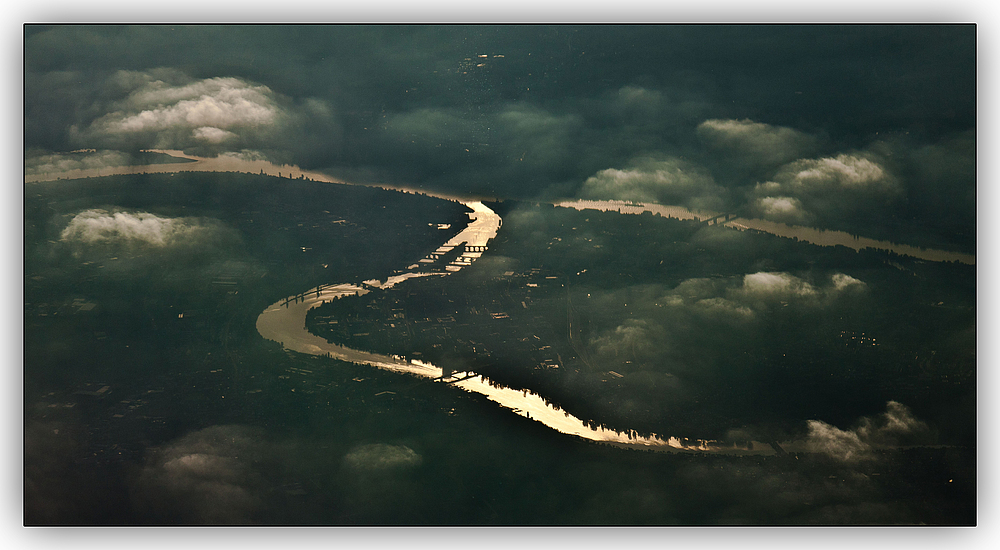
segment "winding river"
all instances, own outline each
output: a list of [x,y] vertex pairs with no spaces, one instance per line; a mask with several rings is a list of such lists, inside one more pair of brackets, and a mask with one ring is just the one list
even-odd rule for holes
[[463,202],[472,210],[468,226],[437,249],[435,255],[445,254],[462,243],[478,251],[467,251],[446,266],[444,272],[430,272],[416,271],[427,258],[410,266],[408,270],[389,277],[385,281],[369,280],[359,285],[351,284],[322,285],[295,296],[286,297],[269,306],[257,319],[256,328],[263,338],[280,343],[284,349],[307,354],[329,357],[400,373],[405,373],[448,384],[466,391],[480,394],[521,416],[537,421],[557,431],[591,440],[620,445],[681,451],[758,453],[771,454],[775,452],[769,445],[759,442],[743,447],[702,440],[692,442],[675,437],[640,437],[601,428],[593,429],[572,415],[546,403],[542,397],[530,391],[499,387],[486,378],[473,372],[456,372],[446,376],[441,368],[429,363],[367,352],[332,343],[308,331],[305,325],[307,311],[326,302],[348,296],[358,296],[386,289],[411,278],[448,275],[468,266],[480,257],[501,226],[502,219],[480,201]]
[[[561,433],[620,446],[668,451],[737,454],[774,454],[779,451],[771,444],[755,441],[748,445],[724,444],[711,440],[694,440],[655,435],[644,437],[600,428],[594,429],[567,412],[547,404],[541,396],[530,391],[499,387],[486,378],[473,372],[455,372],[445,376],[443,370],[435,365],[394,355],[385,355],[362,351],[331,343],[307,330],[305,324],[307,311],[326,302],[348,296],[358,296],[381,291],[413,278],[448,275],[470,265],[484,253],[502,225],[502,218],[481,202],[438,194],[426,193],[437,198],[460,201],[471,209],[469,223],[465,229],[441,245],[432,256],[420,260],[384,280],[370,280],[359,283],[324,284],[297,295],[281,298],[258,315],[255,327],[263,338],[277,342],[285,349],[301,353],[327,357],[425,378],[479,394],[519,415],[541,423]],[[170,150],[153,150],[192,161],[187,163],[111,167],[25,177],[25,183],[122,174],[197,171],[217,171],[257,173],[331,183],[344,183],[317,172],[303,171],[297,167],[235,157],[201,158]],[[682,219],[706,219],[719,215],[711,212],[694,212],[681,207],[630,203],[619,201],[562,201],[555,206],[581,209],[613,210],[636,214],[646,211],[666,217]],[[737,229],[754,229],[807,240],[799,228],[757,220],[736,219],[720,222]],[[441,272],[421,271],[423,265],[465,243],[466,249]],[[904,246],[868,240],[859,243],[921,258],[923,249],[907,246],[905,250],[891,248]],[[938,261],[961,261],[974,264],[974,256],[931,251],[944,254],[926,258]],[[803,440],[779,444],[786,451],[806,450]],[[845,244],[838,235],[833,242],[816,244]],[[857,247],[859,239],[843,233]],[[414,191],[406,188],[379,186],[388,189]]]

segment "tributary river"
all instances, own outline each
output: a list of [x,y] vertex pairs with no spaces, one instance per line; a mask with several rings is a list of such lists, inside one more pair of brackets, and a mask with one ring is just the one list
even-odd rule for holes
[[[467,250],[440,272],[426,272],[419,269],[430,257],[419,261],[383,280],[371,280],[358,283],[325,284],[297,295],[280,299],[259,315],[255,326],[262,337],[279,343],[286,349],[300,353],[327,357],[426,378],[480,394],[521,416],[537,421],[559,432],[614,445],[658,450],[736,454],[775,454],[776,450],[766,443],[754,441],[748,448],[709,440],[694,440],[665,436],[638,437],[601,428],[595,429],[568,413],[545,403],[541,396],[529,391],[498,387],[482,376],[469,372],[457,372],[445,377],[442,369],[432,364],[405,359],[400,356],[371,353],[331,343],[307,330],[305,324],[307,311],[326,302],[348,296],[378,292],[412,278],[431,276],[445,276],[470,265],[483,254],[501,226],[502,218],[481,202],[430,193],[426,194],[449,200],[458,200],[470,208],[470,222],[465,229],[441,245],[434,254],[444,254],[463,242],[476,251]],[[26,178],[26,182],[139,173],[162,173],[188,171],[217,171],[259,173],[297,178],[302,176],[314,181],[342,183],[326,175],[302,170],[295,166],[278,166],[265,161],[251,161],[231,157],[211,159],[186,155],[179,151],[155,150],[177,157],[193,160],[189,163],[130,166],[83,170]],[[824,241],[815,244],[841,244],[855,248],[870,246],[935,261],[956,260],[974,264],[974,256],[921,249],[855,237],[837,232],[824,232],[758,220],[734,219],[720,222],[738,229],[754,229],[809,241],[813,238]],[[618,201],[563,201],[555,206],[637,214],[646,211],[666,217],[682,219],[706,219],[719,215],[711,212],[694,212],[681,207],[630,203]],[[803,441],[781,442],[781,447],[788,451],[805,449]],[[410,189],[386,187],[392,189],[414,191]]]

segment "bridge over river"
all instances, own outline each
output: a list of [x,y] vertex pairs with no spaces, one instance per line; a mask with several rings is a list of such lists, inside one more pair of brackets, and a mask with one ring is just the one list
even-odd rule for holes
[[[501,224],[501,218],[480,201],[464,202],[471,209],[469,226],[427,257],[410,266],[407,271],[388,277],[385,281],[369,280],[359,284],[324,284],[299,294],[281,299],[260,314],[256,326],[262,337],[279,343],[287,350],[342,360],[395,372],[413,375],[448,384],[466,391],[478,393],[521,416],[540,422],[557,431],[591,440],[630,447],[671,451],[716,452],[731,454],[774,454],[773,448],[766,443],[754,442],[748,446],[725,445],[705,440],[686,441],[676,437],[646,437],[599,428],[593,428],[567,412],[550,405],[539,395],[529,391],[501,387],[475,372],[450,372],[432,364],[395,355],[385,355],[357,350],[333,343],[308,331],[305,326],[307,311],[328,301],[389,288],[410,278],[447,275],[469,265],[487,251],[489,241],[495,237]],[[457,260],[449,262],[444,271],[426,271],[426,263],[457,256]]]
[[[693,440],[664,436],[641,437],[632,432],[621,432],[591,427],[568,413],[547,404],[541,396],[530,391],[499,387],[486,378],[473,372],[446,372],[434,365],[393,355],[375,354],[335,344],[309,332],[304,326],[308,310],[327,302],[349,296],[358,296],[388,288],[412,278],[448,275],[470,265],[487,251],[502,224],[501,217],[479,201],[395,186],[375,185],[382,188],[418,193],[463,203],[471,209],[469,225],[430,255],[384,280],[370,280],[357,283],[328,283],[276,301],[257,317],[256,328],[263,338],[277,342],[290,351],[332,358],[426,378],[482,395],[519,415],[540,422],[557,431],[595,441],[626,447],[669,451],[738,454],[776,454],[775,447],[768,443],[754,441],[747,446],[725,445],[709,440]],[[192,161],[187,163],[108,167],[58,173],[25,175],[25,183],[121,174],[211,171],[257,173],[332,183],[343,183],[324,174],[302,170],[298,166],[276,165],[260,160],[250,161],[231,156],[208,158],[186,155],[179,151],[152,150]],[[689,219],[741,229],[754,229],[791,237],[799,229],[760,220],[749,220],[712,212],[693,212],[682,207],[617,201],[563,201],[554,205],[582,209],[614,210],[624,214],[637,214],[648,211],[666,217]],[[852,236],[841,239],[859,246],[873,246],[894,251],[892,243],[868,242]],[[939,261],[961,261],[974,264],[974,256],[945,254],[927,258]],[[808,450],[803,441],[781,442],[780,447],[787,452]],[[423,271],[422,266],[447,258],[451,258],[440,271]],[[922,249],[908,247],[906,252],[921,258],[926,256]]]

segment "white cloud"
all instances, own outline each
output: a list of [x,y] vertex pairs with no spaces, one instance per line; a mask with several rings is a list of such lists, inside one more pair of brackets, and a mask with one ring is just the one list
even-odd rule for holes
[[247,162],[268,160],[265,154],[255,150],[244,149],[240,151],[233,151],[220,153],[219,158],[231,158],[243,161],[249,161]]
[[77,214],[61,233],[61,241],[91,244],[104,242],[111,243],[135,243],[158,247],[168,246],[190,240],[198,234],[208,229],[195,219],[162,217],[146,212],[127,212],[121,211],[113,212],[101,209],[91,209]]
[[877,162],[858,154],[841,154],[835,157],[829,157],[796,161],[782,170],[789,184],[796,188],[817,189],[833,188],[838,189],[867,189],[892,193],[899,191],[897,181]]
[[809,434],[806,442],[810,451],[823,453],[842,461],[851,461],[867,458],[869,451],[880,446],[891,446],[905,443],[909,444],[930,443],[932,434],[925,423],[916,419],[906,406],[896,401],[889,401],[886,405],[886,411],[876,418],[862,417],[854,430],[842,430],[819,420],[808,420]]
[[790,128],[766,124],[745,119],[741,120],[729,119],[711,119],[703,122],[696,129],[697,136],[711,148],[721,151],[743,163],[756,166],[769,166],[773,167],[800,157],[811,152],[815,149],[817,141],[814,137]]
[[211,78],[180,86],[171,86],[160,80],[150,82],[132,93],[127,101],[128,111],[109,114],[98,122],[106,131],[114,133],[123,132],[160,131],[169,128],[183,127],[192,129],[209,126],[223,129],[241,125],[260,125],[273,123],[281,114],[275,102],[273,92],[265,86],[255,86],[236,78]]
[[580,116],[573,114],[554,114],[539,108],[522,105],[514,105],[506,108],[497,118],[494,124],[498,131],[499,138],[506,142],[506,147],[524,161],[543,169],[572,161],[579,152],[575,149],[580,131],[584,126]]
[[663,340],[655,337],[655,327],[651,327],[647,321],[643,320],[627,319],[624,323],[594,339],[591,343],[596,354],[608,357],[629,357],[634,358],[643,356],[650,347],[655,346]]
[[835,273],[831,278],[835,289],[839,291],[850,288],[865,287],[868,286],[863,282],[851,276],[841,273]]
[[769,220],[792,224],[800,224],[806,222],[810,217],[804,209],[801,201],[795,197],[781,196],[766,196],[757,199],[751,206],[755,214]]
[[842,430],[818,420],[808,420],[809,433],[807,443],[809,449],[813,452],[823,453],[839,460],[846,461],[856,459],[870,449],[869,445],[861,440],[857,433]]
[[237,136],[234,133],[214,127],[207,126],[205,127],[200,127],[193,130],[192,134],[195,139],[203,140],[212,143],[221,143]]
[[905,405],[895,401],[888,401],[886,412],[882,413],[878,419],[863,418],[856,431],[862,439],[874,445],[881,444],[896,444],[915,435],[925,436],[929,434],[929,428],[925,423],[917,419]]
[[664,159],[638,159],[633,162],[631,167],[623,169],[611,168],[600,171],[585,181],[579,194],[580,198],[604,200],[627,200],[641,202],[654,202],[662,204],[680,204],[696,208],[718,208],[721,189],[706,170],[677,158],[668,157]]
[[627,111],[639,114],[651,115],[656,113],[663,107],[665,100],[662,92],[641,87],[635,86],[625,86],[619,89],[615,98],[618,108]]
[[860,212],[867,212],[872,216],[903,195],[903,190],[899,181],[876,155],[867,153],[843,153],[835,156],[812,159],[801,159],[781,166],[769,181],[758,183],[752,191],[750,207],[754,215],[775,221],[789,223],[821,223],[835,222],[845,216],[856,216]]
[[847,188],[890,187],[894,182],[890,181],[886,172],[880,165],[862,156],[844,154],[834,157],[800,161],[791,168],[795,173],[791,184],[808,187],[813,186],[826,186],[832,184]]
[[[630,132],[639,131],[640,135],[644,134],[643,127],[647,131],[657,127],[659,132],[668,127],[677,132],[682,126],[687,130],[694,121],[701,119],[711,108],[710,104],[700,97],[678,88],[661,90],[632,85],[627,85],[615,90],[610,90],[603,95],[599,104],[591,106],[594,112],[624,124],[624,128]],[[591,102],[583,98],[580,103],[585,106]]]
[[71,139],[85,147],[102,146],[112,148],[175,148],[204,147],[216,154],[222,146],[273,148],[275,143],[289,140],[302,141],[297,129],[321,121],[331,122],[333,111],[325,101],[308,97],[297,104],[265,86],[235,77],[216,77],[197,80],[171,69],[157,69],[146,72],[120,71],[107,81],[106,94],[116,99],[94,102],[93,109],[100,109],[105,113],[87,124],[70,128]]
[[730,315],[735,314],[744,318],[750,318],[754,316],[753,310],[746,306],[725,298],[719,297],[715,297],[698,300],[695,305],[708,311],[717,312],[726,315]]
[[744,275],[742,290],[744,294],[756,297],[767,296],[811,296],[816,294],[816,289],[809,283],[787,273],[758,272],[758,273]]
[[741,278],[696,278],[683,281],[672,290],[655,299],[655,304],[660,307],[685,308],[689,311],[722,312],[728,315],[738,314],[740,318],[748,319],[753,317],[756,311],[778,302],[814,307],[823,305],[850,289],[866,289],[865,283],[846,274],[836,273],[829,278],[830,284],[816,286],[803,279],[785,272],[757,272],[746,274]]
[[58,153],[35,155],[25,159],[25,175],[51,174],[65,172],[73,170],[85,170],[128,165],[131,161],[127,154],[117,151],[102,150],[74,153]]

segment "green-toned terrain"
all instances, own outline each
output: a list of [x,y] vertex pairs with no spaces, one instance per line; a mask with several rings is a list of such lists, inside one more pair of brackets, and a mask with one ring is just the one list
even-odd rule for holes
[[975,417],[975,267],[963,265],[926,262],[879,252],[820,247],[767,235],[662,218],[524,205],[507,212],[504,226],[485,258],[449,278],[416,281],[380,294],[338,300],[309,313],[312,331],[355,348],[413,356],[458,370],[471,369],[512,387],[532,389],[581,418],[616,429],[697,438],[730,438],[751,434],[762,440],[791,439],[804,435],[808,418],[846,427],[860,416],[878,414],[890,399],[909,405],[917,416],[942,425],[942,443],[968,445],[973,443],[975,425],[958,419]]
[[[505,222],[489,251],[470,267],[447,277],[408,281],[391,290],[315,310],[310,324],[336,342],[478,369],[504,384],[534,389],[582,417],[617,428],[695,437],[806,436],[810,418],[854,431],[865,416],[878,428],[888,399],[902,402],[928,429],[905,434],[915,442],[953,445],[895,450],[861,450],[850,460],[823,451],[763,457],[678,455],[617,449],[568,437],[447,385],[286,351],[255,333],[254,318],[274,300],[321,284],[382,278],[428,254],[465,224],[465,206],[419,195],[240,174],[177,174],[100,178],[25,186],[25,522],[29,524],[618,524],[897,523],[966,524],[975,523],[974,374],[974,269],[800,244],[793,241],[676,221],[513,204],[495,205]],[[753,294],[744,277],[757,273],[787,273],[785,294]],[[878,338],[873,350],[847,341],[847,330]]]

